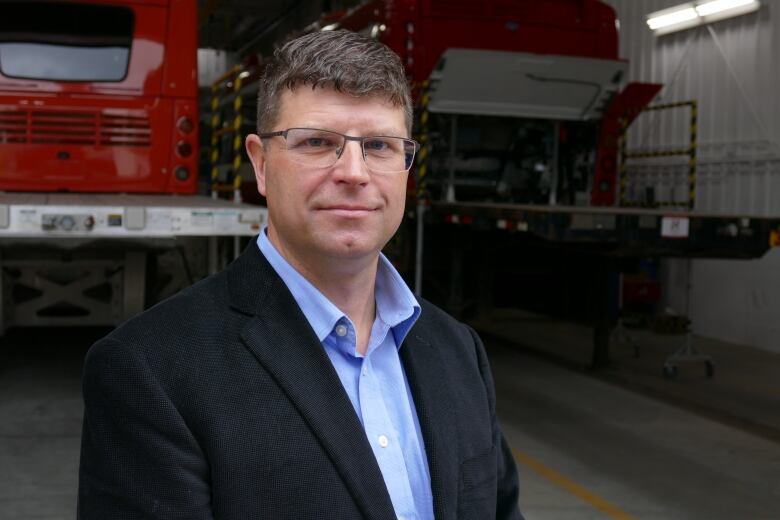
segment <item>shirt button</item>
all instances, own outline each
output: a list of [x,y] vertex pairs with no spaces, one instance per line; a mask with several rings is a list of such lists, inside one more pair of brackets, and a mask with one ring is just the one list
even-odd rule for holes
[[368,368],[366,367],[365,366],[362,370],[362,375],[364,376],[368,375]]
[[347,333],[347,327],[341,324],[337,326],[335,330],[337,335],[340,337],[344,337]]
[[384,448],[388,446],[388,438],[384,435],[380,435],[378,438],[378,442],[380,446],[380,447]]

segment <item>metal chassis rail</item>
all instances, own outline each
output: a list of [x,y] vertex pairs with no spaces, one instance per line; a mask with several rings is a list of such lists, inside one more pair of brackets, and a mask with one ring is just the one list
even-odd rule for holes
[[[616,265],[617,258],[664,257],[740,259],[760,258],[772,247],[780,246],[780,217],[710,214],[685,210],[605,207],[545,206],[484,203],[453,203],[428,201],[417,205],[417,251],[415,265],[415,291],[421,294],[423,262],[422,249],[426,225],[449,224],[483,231],[499,229],[510,233],[527,233],[559,246],[564,250],[568,248],[591,251],[608,260],[595,276],[603,279],[603,286],[608,284],[609,270],[606,264]],[[608,298],[605,292],[595,296],[596,319],[594,331],[593,367],[604,367],[610,363],[609,350],[610,326],[607,315]],[[675,377],[677,361],[705,361],[708,378],[713,376],[713,362],[710,357],[694,350],[689,331],[684,345],[668,357],[663,368],[665,377]],[[463,263],[453,258],[453,265],[458,266]],[[458,256],[460,251],[455,250],[452,257]]]

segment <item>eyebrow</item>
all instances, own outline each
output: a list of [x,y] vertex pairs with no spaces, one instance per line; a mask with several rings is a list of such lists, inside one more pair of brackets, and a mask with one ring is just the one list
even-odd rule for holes
[[[375,137],[379,136],[392,137],[400,137],[406,139],[410,138],[406,136],[406,129],[398,130],[400,129],[394,129],[387,127],[389,128],[374,129],[364,133],[361,133],[360,137]],[[333,132],[348,135],[352,135],[330,128],[311,123],[305,123],[291,126],[288,128],[308,128]]]

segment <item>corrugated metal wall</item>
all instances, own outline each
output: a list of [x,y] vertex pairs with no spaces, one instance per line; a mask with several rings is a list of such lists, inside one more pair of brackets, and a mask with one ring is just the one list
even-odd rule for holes
[[[680,0],[610,0],[620,19],[621,56],[629,60],[629,79],[636,81],[656,82],[665,84],[658,102],[697,100],[699,107],[698,135],[699,147],[699,169],[696,207],[697,211],[762,215],[780,214],[780,118],[776,117],[780,108],[780,67],[776,67],[772,57],[780,56],[780,17],[771,10],[772,5],[765,5],[757,12],[710,25],[715,37],[706,26],[657,37],[647,28],[645,20],[648,13],[680,4]],[[630,147],[651,149],[687,146],[690,126],[687,107],[642,115],[629,132]],[[630,171],[640,178],[638,185],[657,187],[657,199],[667,199],[674,195],[677,200],[685,198],[686,158],[671,160],[632,160]]]
[[[780,215],[780,68],[776,65],[780,52],[780,2],[765,0],[759,12],[656,38],[646,26],[646,14],[680,4],[683,0],[606,0],[616,11],[620,20],[621,56],[630,61],[628,80],[665,83],[657,102],[696,100],[699,106],[698,130],[699,152],[696,211],[748,215]],[[694,333],[780,351],[780,252],[772,251],[763,258],[753,261],[694,261],[690,297]],[[629,147],[651,149],[687,146],[689,130],[687,108],[642,115],[629,131]],[[635,194],[651,187],[658,200],[685,200],[686,158],[675,159],[632,161],[630,166]],[[667,261],[663,269],[666,304],[683,312],[686,293],[684,261]]]

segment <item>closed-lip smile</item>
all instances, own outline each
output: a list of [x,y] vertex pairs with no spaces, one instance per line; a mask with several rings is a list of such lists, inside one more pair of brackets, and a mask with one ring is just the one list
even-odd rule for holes
[[340,204],[338,205],[327,206],[318,208],[322,210],[335,211],[373,211],[375,208],[359,205]]
[[319,208],[320,211],[324,211],[326,215],[330,215],[334,217],[351,220],[352,219],[362,219],[367,217],[374,212],[377,208],[361,205],[339,204],[338,205],[326,206]]

